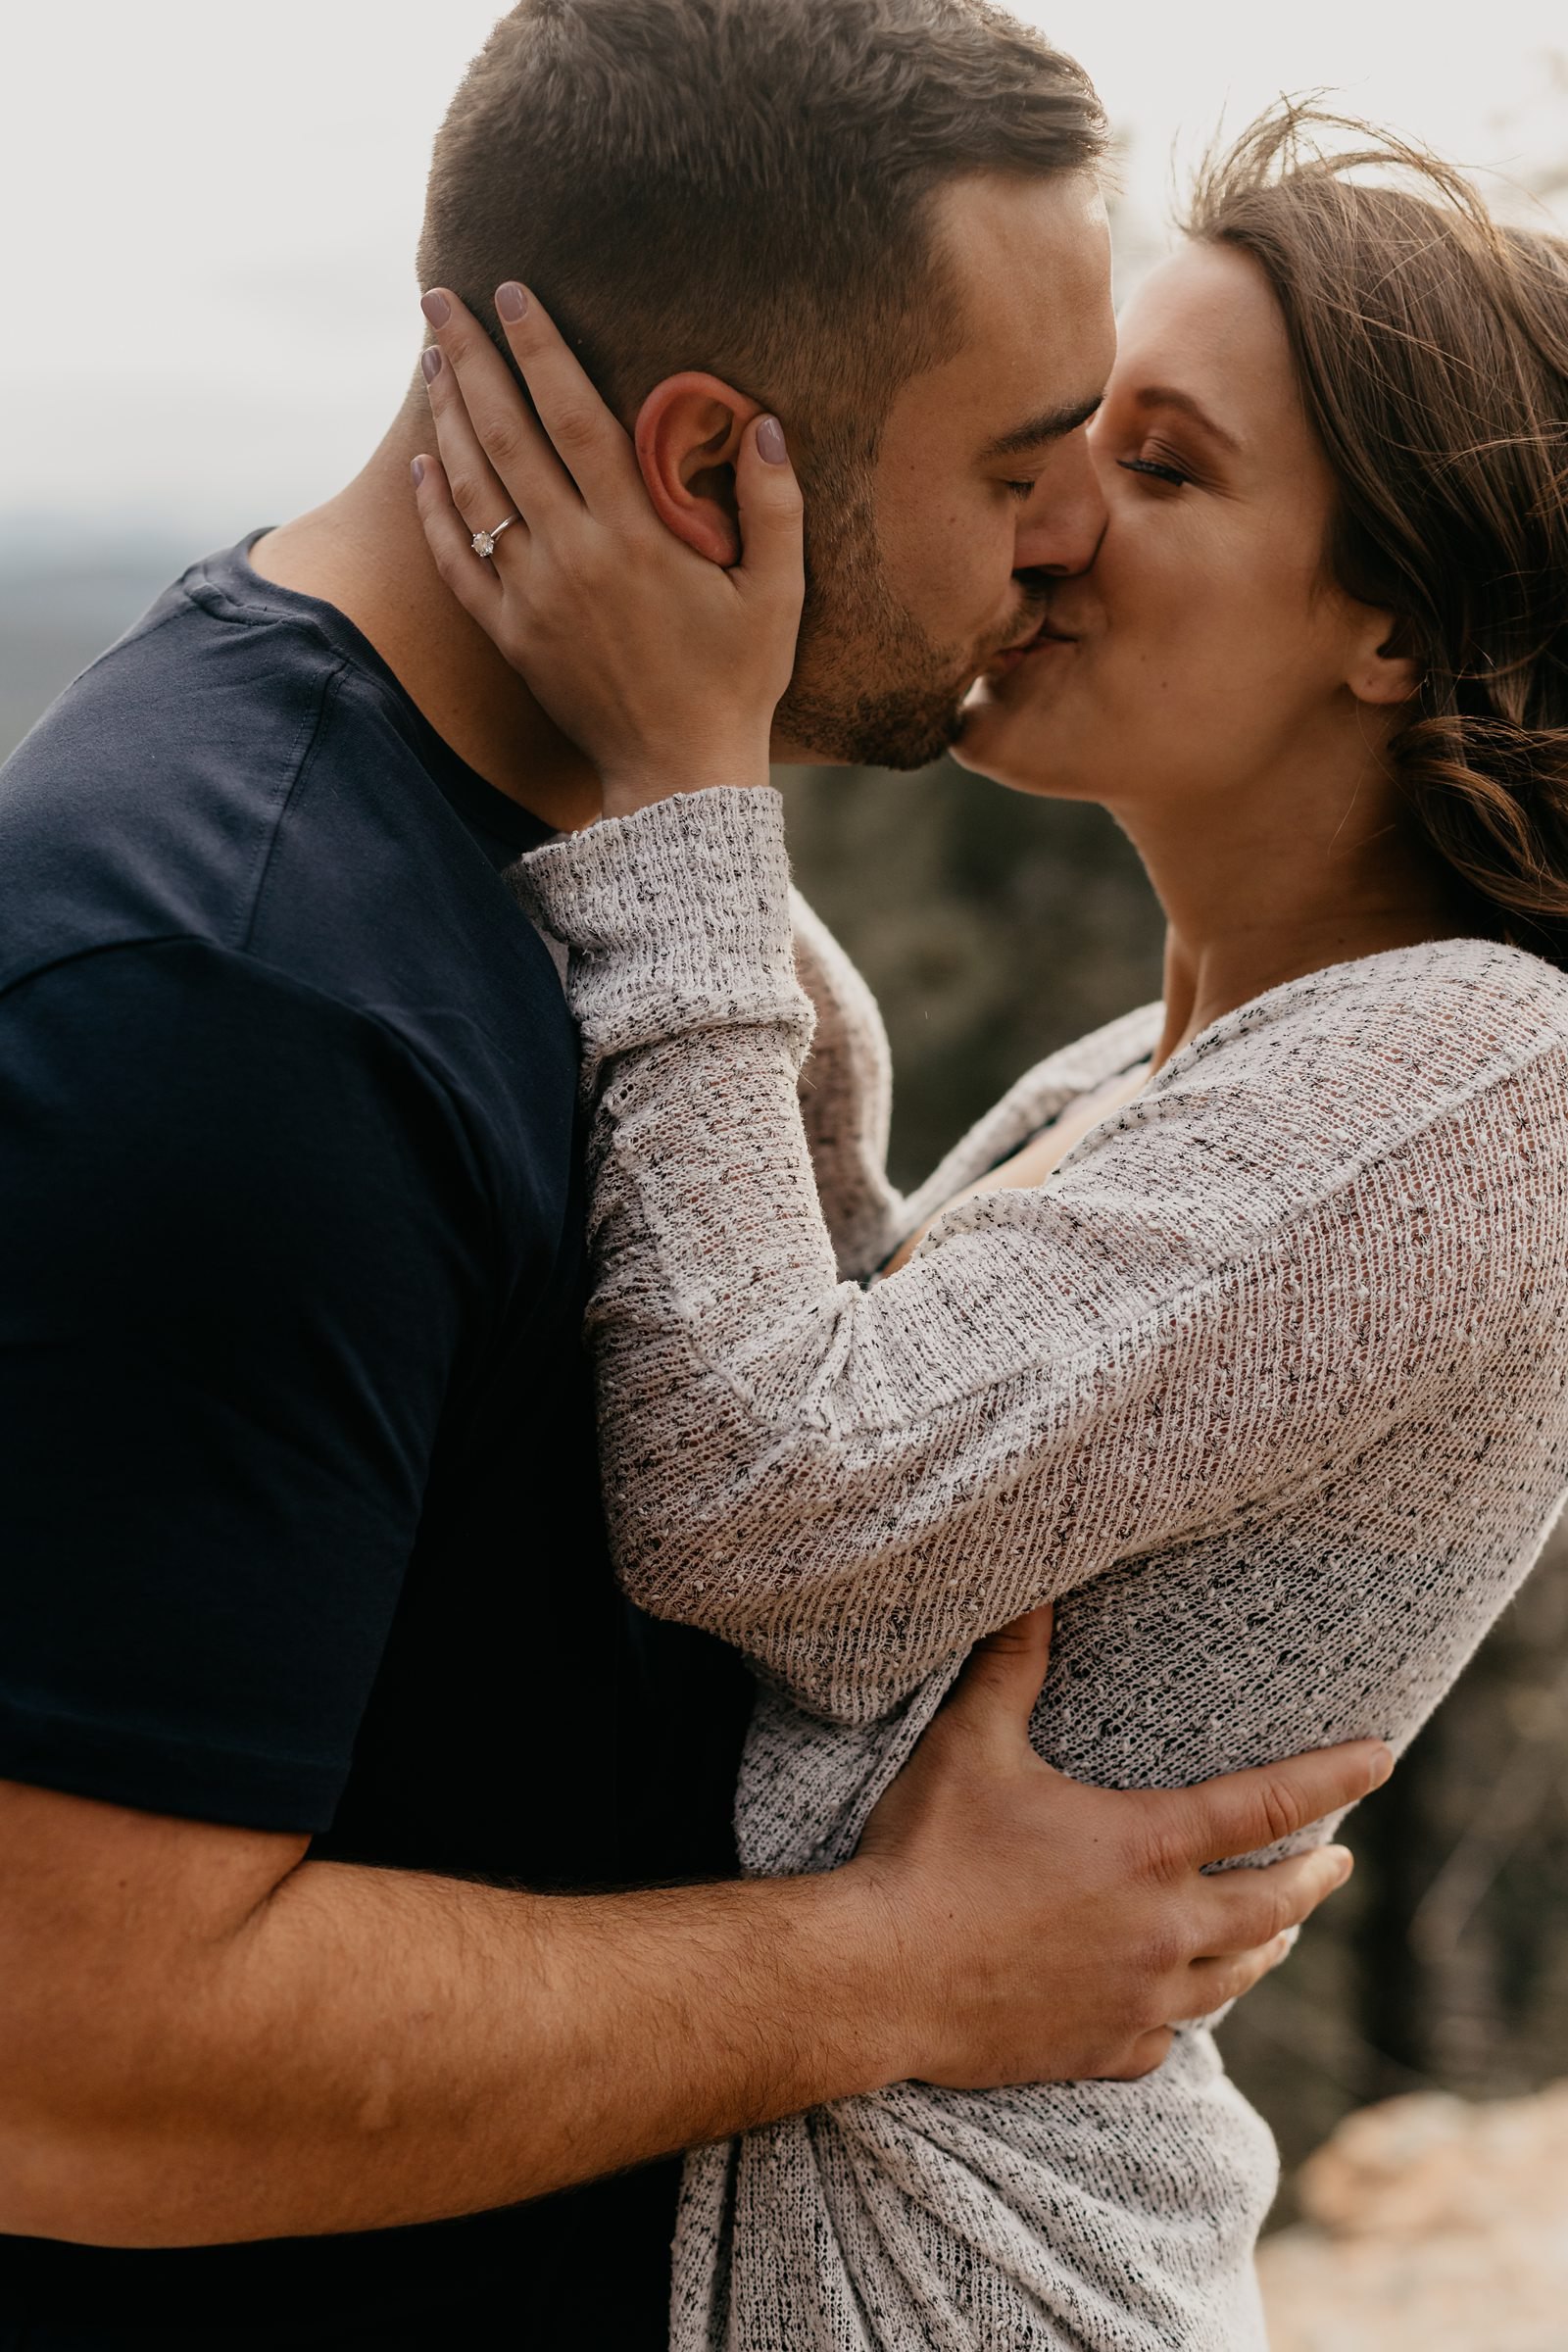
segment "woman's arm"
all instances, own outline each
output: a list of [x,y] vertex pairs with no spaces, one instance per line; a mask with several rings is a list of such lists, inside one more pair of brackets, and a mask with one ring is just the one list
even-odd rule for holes
[[[840,1281],[818,1205],[795,1093],[810,1021],[793,970],[780,803],[773,794],[702,792],[536,852],[518,871],[542,920],[572,946],[570,991],[595,1100],[596,1333],[609,1505],[624,1580],[640,1603],[732,1639],[811,1705],[853,1721],[879,1713],[980,1633],[1141,1551],[1215,1528],[1262,1498],[1325,1477],[1420,1405],[1428,1387],[1499,1341],[1509,1269],[1407,1238],[1410,1192],[1440,1203],[1451,1183],[1455,1140],[1409,1099],[1390,1015],[1352,1007],[1339,1083],[1352,1108],[1301,1091],[1335,1058],[1335,983],[1325,974],[1326,1016],[1277,1046],[1279,1085],[1191,1056],[1046,1190],[986,1196],[944,1217],[906,1270],[867,1292]],[[1367,1135],[1383,1142],[1367,1165],[1355,1156]]]
[[958,1141],[913,1196],[903,1196],[886,1176],[893,1077],[886,1034],[875,999],[855,965],[797,891],[792,894],[797,977],[811,1003],[816,1024],[799,1086],[800,1106],[820,1201],[842,1276],[862,1280],[882,1267],[898,1246],[1006,1160],[1076,1101],[1134,1063],[1146,1060],[1160,1031],[1160,1006],[1141,1006],[1049,1055],[1031,1069]]
[[[727,443],[745,550],[737,564],[710,562],[653,514],[634,448],[548,319],[512,288],[508,339],[536,405],[525,411],[494,348],[454,299],[430,393],[449,473],[420,460],[419,510],[443,578],[600,769],[609,823],[550,848],[522,869],[545,926],[566,941],[595,1113],[598,1329],[609,1505],[627,1584],[652,1610],[705,1624],[742,1645],[810,1704],[856,1721],[879,1714],[987,1629],[1136,1553],[1210,1529],[1335,1470],[1406,1415],[1463,1410],[1483,1365],[1541,1317],[1526,1226],[1496,1211],[1516,1105],[1492,1106],[1480,1163],[1494,1172],[1483,1215],[1461,1173],[1473,1147],[1463,1096],[1511,1083],[1530,1050],[1488,1045],[1470,988],[1419,1005],[1420,975],[1405,966],[1376,994],[1329,973],[1231,1016],[1223,1056],[1200,1040],[1042,1189],[976,1198],[942,1217],[906,1269],[867,1292],[840,1280],[814,1181],[796,1091],[811,1023],[792,956],[779,805],[762,785],[770,715],[787,680],[801,587],[801,506],[776,422],[739,403]],[[484,520],[509,500],[524,521],[477,564],[446,483]]]
[[847,1279],[864,1279],[879,1267],[908,1228],[904,1199],[887,1176],[892,1076],[886,1034],[874,997],[848,956],[799,893],[791,893],[796,975],[812,1005],[815,1027],[798,1088],[801,1114],[823,1216],[833,1244],[839,1272]]

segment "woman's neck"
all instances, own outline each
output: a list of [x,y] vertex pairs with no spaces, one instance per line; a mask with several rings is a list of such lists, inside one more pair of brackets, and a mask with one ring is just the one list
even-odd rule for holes
[[[1273,987],[1334,963],[1474,930],[1449,871],[1414,831],[1384,773],[1373,770],[1333,793],[1270,793],[1252,804],[1195,809],[1117,808],[1116,815],[1140,852],[1167,918],[1163,1031],[1152,1061],[1156,1068],[1212,1022]],[[1283,805],[1302,813],[1283,834],[1277,811]]]

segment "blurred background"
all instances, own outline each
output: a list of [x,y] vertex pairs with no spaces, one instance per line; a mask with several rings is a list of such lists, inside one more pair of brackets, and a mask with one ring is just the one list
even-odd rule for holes
[[[55,695],[194,556],[312,505],[358,467],[399,401],[420,340],[412,262],[429,141],[453,86],[498,12],[481,0],[270,0],[266,9],[214,8],[209,0],[81,0],[8,13],[0,194],[13,250],[0,401],[0,758]],[[1413,2088],[1498,2095],[1568,2075],[1568,1550],[1557,1544],[1394,1782],[1354,1822],[1359,1874],[1285,1968],[1224,2029],[1228,2060],[1296,2161],[1352,2106]],[[1158,992],[1159,919],[1129,850],[1098,810],[1016,800],[945,764],[912,779],[836,769],[789,779],[795,855],[803,885],[861,963],[884,1003],[897,1062],[896,1173],[913,1181],[1022,1068],[1060,1042]],[[1260,8],[1251,0],[1046,6],[1021,8],[1091,69],[1119,133],[1116,249],[1123,293],[1166,244],[1170,192],[1222,119],[1234,129],[1280,91],[1323,89],[1465,162],[1510,209],[1542,207],[1568,225],[1568,36],[1558,0],[1316,1],[1310,9]]]

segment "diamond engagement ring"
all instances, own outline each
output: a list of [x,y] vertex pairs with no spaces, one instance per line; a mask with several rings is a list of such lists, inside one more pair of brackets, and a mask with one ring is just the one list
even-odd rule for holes
[[507,517],[490,531],[482,530],[475,531],[471,538],[471,547],[476,556],[482,560],[487,560],[492,556],[496,542],[504,531],[514,522],[521,518],[516,514]]

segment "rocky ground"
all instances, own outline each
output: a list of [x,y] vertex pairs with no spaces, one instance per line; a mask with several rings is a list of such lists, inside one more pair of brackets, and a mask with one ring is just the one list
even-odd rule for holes
[[1302,2169],[1297,2185],[1304,2220],[1264,2242],[1259,2261],[1273,2352],[1568,2352],[1568,2081],[1533,2096],[1476,2104],[1434,2092],[1395,2099],[1350,2116]]

